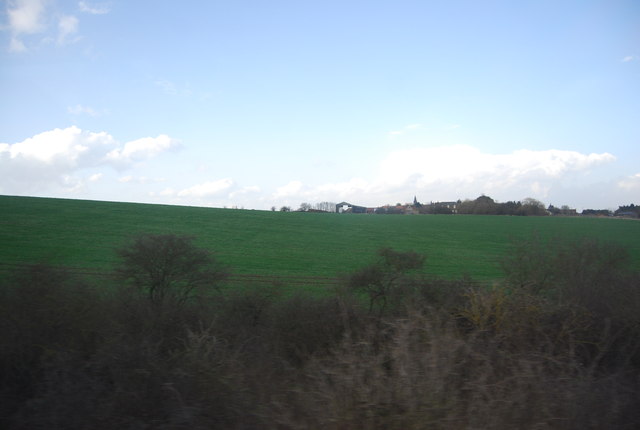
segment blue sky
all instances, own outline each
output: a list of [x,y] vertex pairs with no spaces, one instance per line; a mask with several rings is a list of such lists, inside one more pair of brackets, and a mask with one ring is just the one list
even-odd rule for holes
[[640,202],[640,3],[636,1],[223,1],[129,1],[11,0],[1,3],[0,38],[0,194],[264,209],[286,205],[296,208],[303,202],[344,201],[371,206],[413,201],[414,194],[422,202],[475,198],[484,193],[499,201],[536,198],[547,204],[599,209]]

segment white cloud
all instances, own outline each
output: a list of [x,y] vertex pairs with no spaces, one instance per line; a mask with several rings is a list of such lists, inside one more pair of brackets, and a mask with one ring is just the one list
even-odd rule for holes
[[637,190],[640,191],[640,173],[636,174],[623,179],[618,182],[618,187],[629,191],[633,190]]
[[21,40],[14,36],[15,37],[12,37],[10,42],[9,49],[10,52],[23,52],[27,50],[26,46],[24,44]]
[[58,34],[57,43],[60,45],[77,42],[76,41],[80,39],[71,37],[77,33],[79,24],[79,20],[75,16],[69,15],[64,15],[59,18],[58,23]]
[[257,186],[239,186],[232,178],[224,178],[212,181],[207,181],[185,188],[176,190],[175,188],[169,187],[159,192],[151,192],[147,194],[159,202],[175,204],[184,204],[201,206],[224,207],[256,207],[256,203],[263,200],[259,193],[261,192],[261,188]]
[[[163,135],[153,138],[145,138],[121,144],[111,135],[105,132],[90,132],[74,126],[63,129],[55,129],[41,133],[17,143],[0,143],[0,181],[3,185],[2,192],[20,194],[45,189],[57,185],[70,189],[74,174],[83,169],[107,166],[119,168],[129,166],[134,162],[153,157],[175,146],[175,140]],[[74,183],[72,187],[76,189],[78,185]]]
[[[165,188],[165,189],[158,193],[158,195],[165,197],[170,197],[175,196],[176,193],[174,189],[172,188]],[[151,196],[155,196],[155,192],[154,194],[152,191]]]
[[189,197],[202,198],[215,196],[219,195],[228,190],[235,184],[229,177],[215,181],[205,182],[180,191],[177,194],[178,197]]
[[[425,201],[450,200],[461,198],[475,198],[483,193],[500,200],[516,200],[529,196],[544,199],[563,189],[564,183],[577,175],[582,177],[598,166],[613,162],[616,158],[609,153],[593,154],[584,154],[573,151],[551,150],[542,151],[522,150],[504,154],[491,154],[469,145],[455,145],[396,151],[391,153],[382,160],[376,173],[369,179],[355,178],[341,182],[309,186],[295,180],[276,190],[272,197],[277,205],[299,201],[349,201],[355,204],[374,206],[390,203],[411,201],[414,195]],[[640,182],[637,177],[634,181]]]
[[154,138],[146,137],[125,143],[122,147],[114,149],[106,155],[106,159],[119,165],[127,165],[139,161],[154,157],[161,153],[171,149],[177,149],[180,145],[178,141],[166,135],[160,135]]
[[88,115],[92,117],[97,117],[103,114],[88,106],[84,106],[79,104],[78,105],[72,106],[67,107],[67,111],[72,114],[75,115],[80,115],[84,114]]
[[43,31],[44,25],[45,0],[16,0],[8,2],[7,14],[9,19],[9,26],[12,33],[16,35],[23,34],[31,34]]
[[292,181],[287,184],[283,186],[278,188],[274,194],[274,198],[283,198],[290,197],[295,195],[299,195],[303,185],[302,182],[295,180],[297,181]]
[[[8,18],[8,23],[5,28],[10,34],[8,50],[15,53],[27,51],[36,42],[43,44],[55,43],[59,46],[71,44],[80,40],[79,31],[80,20],[74,15],[61,13],[57,2],[50,0],[9,0],[7,3],[6,14]],[[81,12],[97,15],[109,13],[109,8],[105,3],[94,5],[84,1],[79,1],[78,7]]]
[[411,181],[424,185],[440,182],[469,183],[480,181],[489,182],[506,186],[521,180],[528,180],[533,177],[556,178],[568,172],[587,169],[592,166],[613,161],[615,157],[608,153],[587,155],[571,151],[552,150],[542,151],[519,150],[509,154],[488,154],[466,144],[440,147],[422,148],[393,152],[382,162],[380,175],[383,182],[401,184]]
[[630,62],[638,59],[638,56],[634,55],[630,55],[626,56],[620,61],[625,62]]
[[[615,160],[610,153],[584,153],[560,150],[535,151],[526,149],[505,153],[490,153],[467,144],[435,147],[420,147],[388,153],[375,168],[368,169],[370,176],[315,183],[293,180],[279,187],[242,186],[230,178],[195,181],[193,186],[175,185],[150,194],[155,200],[163,202],[225,206],[294,206],[301,202],[344,201],[369,206],[411,201],[415,194],[422,202],[474,198],[483,193],[501,201],[532,197],[554,204],[580,204],[565,198],[574,184],[587,184],[597,173],[590,176],[590,172]],[[93,132],[74,127],[43,132],[17,143],[0,143],[0,192],[6,194],[31,194],[61,189],[66,193],[79,192],[106,181],[104,177],[107,168],[124,169],[179,147],[179,142],[166,135],[121,142],[107,132]],[[600,192],[612,201],[625,202],[640,192],[640,173],[609,183],[606,192]],[[145,172],[148,176],[137,175],[135,170],[125,172],[120,170],[119,185],[133,192],[143,186],[171,180],[156,178],[150,169]],[[603,197],[589,196],[588,205],[595,207]],[[586,193],[595,194],[591,188]],[[586,190],[587,185],[578,185]]]
[[243,187],[228,194],[230,199],[234,199],[249,194],[256,194],[260,192],[261,188],[257,186],[246,186],[248,187]]
[[110,8],[107,4],[103,3],[95,4],[91,4],[85,1],[80,1],[78,4],[80,11],[91,14],[95,15],[99,15],[106,14],[110,12]]
[[426,198],[437,200],[446,200],[469,197],[474,198],[483,193],[499,199],[518,199],[527,196],[546,198],[553,188],[562,184],[563,179],[578,173],[585,174],[592,168],[615,160],[614,156],[608,153],[596,154],[583,154],[573,151],[551,150],[541,151],[521,150],[506,154],[492,154],[483,152],[474,147],[465,145],[450,146],[430,148],[420,148],[392,153],[382,163],[377,187],[383,190],[413,190]]
[[45,12],[46,0],[18,0],[14,1],[9,1],[7,6],[8,26],[11,36],[9,51],[14,52],[23,52],[27,49],[21,37],[27,35],[43,32],[46,27],[45,20]]
[[347,200],[355,198],[357,196],[363,196],[370,193],[374,193],[375,191],[373,186],[365,180],[361,178],[353,178],[350,180],[345,182],[324,184],[317,187],[308,193],[306,197],[310,200],[317,201],[322,201]]
[[21,142],[13,144],[4,144],[4,153],[6,162],[39,163],[49,165],[63,165],[69,168],[74,168],[90,159],[92,165],[98,161],[104,149],[116,145],[114,138],[105,132],[97,133],[83,131],[77,127],[73,126],[65,129],[56,129],[38,134]]
[[85,187],[85,183],[82,179],[74,177],[70,175],[63,175],[62,180],[62,184],[65,189],[67,193],[76,193],[80,191]]

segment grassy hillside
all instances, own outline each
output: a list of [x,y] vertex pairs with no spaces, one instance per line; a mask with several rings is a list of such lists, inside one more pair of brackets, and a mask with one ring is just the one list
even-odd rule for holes
[[640,264],[640,222],[616,219],[477,216],[397,216],[308,213],[291,213],[72,200],[0,196],[0,263],[47,262],[85,268],[108,270],[114,262],[113,249],[138,232],[169,232],[196,236],[198,245],[216,251],[220,259],[231,267],[234,273],[287,276],[333,276],[353,270],[371,261],[376,249],[387,246],[402,250],[414,250],[427,255],[426,271],[444,277],[457,277],[465,273],[476,279],[488,280],[500,277],[499,261],[509,249],[510,241],[529,237],[535,231],[543,238],[558,240],[587,236],[622,243],[630,252],[634,262]]

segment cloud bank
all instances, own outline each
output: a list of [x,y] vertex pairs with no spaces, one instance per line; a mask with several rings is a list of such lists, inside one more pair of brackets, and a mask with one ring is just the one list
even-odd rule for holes
[[[586,190],[571,188],[572,181],[578,178],[580,183],[598,168],[614,162],[616,158],[610,153],[594,153],[586,154],[574,151],[556,150],[533,151],[525,149],[503,154],[490,154],[468,144],[434,147],[421,147],[388,153],[372,171],[372,176],[367,178],[355,177],[339,182],[312,183],[297,179],[266,190],[256,187],[242,187],[236,180],[229,178],[207,181],[179,190],[168,188],[155,197],[169,198],[171,203],[213,206],[231,206],[267,209],[271,207],[291,206],[296,209],[302,202],[315,203],[325,201],[339,202],[345,201],[368,206],[411,202],[416,195],[423,202],[475,198],[482,194],[489,195],[499,201],[521,200],[527,197],[537,198],[549,204],[573,204],[571,198],[580,195],[583,200]],[[608,190],[608,194],[618,199],[640,189],[640,174],[607,184],[599,183],[595,188]]]
[[[281,183],[261,183],[260,187],[223,173],[219,177],[201,178],[207,173],[194,170],[192,186],[165,170],[162,178],[144,176],[144,162],[181,146],[177,140],[165,135],[121,142],[107,132],[93,132],[74,127],[50,130],[16,143],[0,143],[0,193],[22,195],[27,194],[67,195],[101,182],[112,190],[115,184],[126,185],[128,195],[163,203],[209,206],[244,207],[262,209],[284,206],[298,207],[302,202],[343,201],[369,206],[410,202],[415,195],[422,202],[464,199],[486,194],[499,201],[519,200],[532,196],[547,203],[573,205],[571,198],[578,196],[582,201],[593,195],[594,207],[605,198],[616,200],[617,204],[629,203],[640,189],[640,174],[610,179],[608,183],[590,181],[591,173],[617,159],[610,153],[584,153],[556,149],[537,151],[523,149],[507,153],[489,153],[469,145],[453,145],[433,147],[420,147],[390,152],[380,160],[377,166],[369,166],[369,177],[353,177],[335,182],[322,181],[315,177],[301,177]],[[105,168],[124,173],[109,186],[104,180]],[[594,185],[577,189],[572,184],[590,184]],[[91,198],[101,198],[95,194],[91,194]]]
[[75,126],[66,128],[50,130],[13,144],[0,143],[0,192],[19,194],[44,190],[55,184],[67,189],[77,187],[79,180],[73,176],[85,169],[106,166],[121,170],[132,167],[137,163],[157,156],[163,152],[179,147],[179,142],[165,135],[142,138],[122,144],[108,133],[84,131]]
[[[392,152],[381,161],[375,176],[371,178],[353,178],[348,181],[307,186],[299,181],[293,181],[277,189],[271,196],[275,204],[298,204],[302,202],[337,201],[347,200],[357,204],[375,206],[387,203],[410,202],[416,194],[421,201],[437,201],[474,198],[484,193],[500,200],[522,199],[529,196],[544,199],[550,196],[552,191],[562,187],[564,182],[576,175],[587,175],[595,168],[615,161],[615,157],[610,153],[586,154],[573,151],[553,150],[538,151],[520,150],[505,154],[491,154],[469,145],[452,145],[438,147],[418,148]],[[638,181],[635,177],[621,182],[620,186],[631,187]]]
[[573,151],[551,150],[542,151],[520,150],[507,154],[490,154],[468,145],[454,145],[440,147],[422,148],[393,152],[381,163],[380,174],[383,183],[410,184],[423,188],[431,184],[442,183],[456,184],[461,187],[466,184],[481,183],[488,185],[492,188],[501,187],[506,188],[535,179],[552,179],[561,177],[571,172],[584,171],[595,166],[614,161],[615,157],[609,153],[595,154],[583,154]]

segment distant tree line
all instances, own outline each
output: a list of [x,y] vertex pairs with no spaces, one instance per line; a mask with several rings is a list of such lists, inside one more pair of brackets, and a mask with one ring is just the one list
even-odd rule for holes
[[483,195],[474,200],[466,200],[460,203],[457,209],[457,213],[462,214],[500,215],[538,216],[543,216],[548,215],[543,203],[538,200],[531,198],[527,198],[522,201],[510,201],[503,203],[497,203],[492,198]]
[[332,213],[336,211],[336,203],[330,202],[324,201],[326,202],[321,202],[313,204],[305,202],[301,203],[298,211],[303,212],[327,212]]
[[614,215],[619,216],[627,216],[636,218],[640,217],[640,206],[638,206],[633,204],[629,204],[631,205],[624,206],[620,206],[614,213]]
[[463,201],[459,200],[454,202],[434,202],[427,204],[421,204],[415,198],[413,204],[407,205],[386,206],[381,208],[376,209],[375,213],[384,214],[401,214],[408,213],[431,214],[462,214],[485,215],[507,215],[530,216],[544,216],[549,214],[543,203],[538,200],[531,198],[527,198],[521,201],[510,201],[502,203],[497,202],[488,196],[483,195],[473,200],[467,199]]
[[[575,216],[579,215],[577,211],[567,205],[557,207],[553,205],[546,207],[544,203],[534,198],[526,198],[520,201],[497,202],[489,196],[482,195],[473,200],[468,199],[446,202],[433,202],[426,204],[422,204],[414,197],[413,203],[388,205],[372,208],[367,208],[353,205],[354,210],[348,213],[369,213],[387,215],[418,214],[435,214],[446,215],[457,214],[490,215],[535,216]],[[632,204],[619,207],[615,212],[605,209],[584,209],[580,215],[587,216],[615,216],[635,218],[640,218],[640,206]],[[336,204],[331,202],[324,202],[313,204],[303,202],[297,211],[306,212],[336,212]],[[290,211],[290,207],[283,207],[280,211]]]

